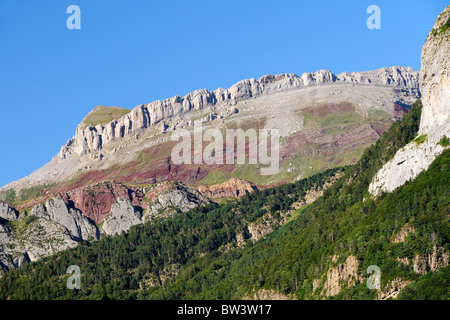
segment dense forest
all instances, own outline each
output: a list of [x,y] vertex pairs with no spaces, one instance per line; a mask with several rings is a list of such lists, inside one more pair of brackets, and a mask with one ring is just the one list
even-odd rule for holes
[[[360,160],[352,167],[331,169],[303,180],[253,193],[231,202],[200,207],[167,219],[156,220],[131,228],[129,232],[113,237],[104,237],[97,242],[83,243],[77,247],[8,272],[0,280],[0,299],[241,299],[260,289],[270,289],[298,299],[310,299],[325,298],[322,294],[327,271],[334,262],[330,257],[337,257],[336,263],[343,262],[350,254],[357,259],[360,278],[355,284],[344,288],[329,299],[375,299],[378,291],[367,289],[367,266],[378,265],[381,271],[381,289],[388,287],[393,280],[401,278],[409,283],[398,298],[405,299],[450,299],[450,271],[448,266],[435,272],[415,273],[412,263],[404,264],[401,259],[411,261],[418,255],[431,254],[436,247],[443,252],[450,252],[450,214],[449,209],[450,189],[450,150],[446,151],[435,160],[428,170],[392,193],[382,195],[375,199],[369,196],[368,187],[373,176],[383,164],[393,157],[396,151],[416,138],[420,120],[421,104],[419,99],[404,118],[395,124],[374,144],[366,150]],[[257,242],[250,241],[248,225],[269,213],[276,218],[290,209],[292,204],[303,199],[309,190],[320,188],[334,175],[344,171],[343,175],[314,202],[297,210],[288,221]],[[72,264],[81,268],[81,289],[69,290],[65,284],[69,276],[65,271]],[[395,243],[390,239],[407,224],[416,230],[407,236],[405,242]],[[236,241],[240,235],[244,240],[243,246]],[[316,289],[313,283],[318,278]]]

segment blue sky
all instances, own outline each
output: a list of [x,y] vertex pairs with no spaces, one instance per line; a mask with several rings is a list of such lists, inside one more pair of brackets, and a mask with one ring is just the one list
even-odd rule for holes
[[[314,72],[325,68],[335,73],[371,70],[391,66],[409,66],[419,71],[421,47],[438,14],[448,5],[447,1],[438,0],[408,1],[355,0],[339,1],[276,1],[256,0],[207,1],[95,0],[0,0],[0,107],[2,118],[0,126],[0,186],[28,175],[49,161],[73,135],[76,127],[88,112],[98,105],[132,108],[139,104],[186,94],[191,91],[202,88],[213,90],[219,87],[226,88],[243,79],[258,78],[266,74]],[[70,30],[66,27],[67,7],[74,4],[81,8],[81,30]],[[381,8],[381,30],[370,30],[366,27],[367,7],[374,4]]]

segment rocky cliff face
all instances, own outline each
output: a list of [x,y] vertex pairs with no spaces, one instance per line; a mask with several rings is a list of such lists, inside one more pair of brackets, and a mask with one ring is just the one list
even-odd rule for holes
[[146,213],[144,217],[144,221],[147,221],[156,216],[165,217],[170,216],[179,212],[185,212],[198,206],[213,203],[210,199],[195,189],[180,183],[163,183],[147,189],[145,195],[147,199],[151,199],[151,201],[148,205]]
[[444,136],[450,137],[450,43],[449,39],[450,35],[450,5],[438,17],[424,44],[421,58],[422,66],[419,79],[423,106],[419,131],[419,139],[408,144],[395,155],[377,174],[370,185],[369,190],[375,196],[383,192],[391,192],[409,180],[414,179],[421,172],[427,169],[434,160],[447,146],[439,142]]
[[90,221],[78,210],[68,207],[66,203],[60,198],[55,198],[47,201],[45,205],[39,204],[37,205],[31,210],[30,215],[36,217],[53,221],[65,227],[75,240],[94,240],[98,239],[98,231],[94,224]]
[[448,6],[438,17],[434,25],[427,38],[422,50],[421,59],[422,66],[419,79],[422,96],[423,108],[419,134],[449,133],[450,129],[450,26],[450,6]]
[[113,205],[110,213],[105,219],[102,227],[102,231],[109,235],[114,235],[119,234],[123,231],[128,231],[131,226],[142,223],[142,216],[132,205],[130,201],[126,198],[119,197]]
[[[343,287],[352,287],[358,282],[362,280],[361,276],[358,274],[358,270],[359,262],[356,257],[352,255],[348,256],[344,263],[337,263],[339,258],[336,254],[331,258],[332,264],[323,278],[314,279],[313,284],[313,291],[320,297],[326,297],[333,296],[339,293]],[[318,289],[321,283],[323,283],[323,289]]]
[[0,218],[2,218],[8,220],[13,220],[17,219],[17,212],[12,208],[5,202],[0,201]]
[[222,183],[210,186],[199,186],[198,189],[200,193],[210,198],[233,197],[240,197],[246,194],[252,193],[254,191],[259,190],[254,184],[250,182],[245,180],[232,178]]
[[97,224],[102,223],[105,217],[110,213],[112,206],[119,197],[124,197],[131,201],[133,206],[137,206],[142,208],[146,208],[146,205],[143,200],[144,195],[141,188],[128,187],[122,183],[115,181],[106,181],[104,182],[98,183],[70,190],[60,195],[67,204],[72,204],[74,208],[78,209],[87,217],[93,220]]
[[37,260],[63,250],[77,246],[80,240],[86,240],[90,241],[98,239],[99,235],[98,229],[84,216],[78,210],[68,207],[61,198],[56,198],[47,201],[45,204],[37,204],[29,213],[25,212],[18,215],[14,209],[3,203],[0,204],[0,212],[6,212],[0,220],[0,276],[3,269],[6,269],[19,267],[24,263]]

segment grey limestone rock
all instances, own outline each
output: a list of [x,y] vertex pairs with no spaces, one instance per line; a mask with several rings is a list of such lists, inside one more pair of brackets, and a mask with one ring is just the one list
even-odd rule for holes
[[127,198],[119,197],[116,201],[111,208],[111,212],[105,219],[102,227],[102,231],[107,234],[110,235],[120,234],[123,231],[127,232],[131,226],[142,223],[141,214],[135,209],[131,203]]
[[34,261],[66,249],[76,247],[78,243],[64,226],[52,220],[37,218],[37,219],[30,221],[23,230],[18,233],[13,235],[14,239],[14,251],[10,254],[15,257],[16,261],[22,263],[27,261],[27,259]]
[[8,220],[16,220],[18,216],[17,212],[6,203],[1,201],[0,202],[0,218],[2,218]]
[[152,202],[148,207],[147,212],[144,216],[144,221],[149,220],[152,216],[161,215],[172,215],[178,211],[185,212],[200,205],[212,203],[210,199],[203,195],[197,190],[185,185],[178,185],[173,189],[169,190],[162,193],[155,199]]
[[97,227],[92,223],[78,210],[68,207],[64,201],[60,198],[54,198],[47,201],[45,204],[38,204],[31,210],[30,215],[33,215],[39,218],[48,219],[58,223],[66,228],[75,240],[93,240],[98,239],[99,235]]

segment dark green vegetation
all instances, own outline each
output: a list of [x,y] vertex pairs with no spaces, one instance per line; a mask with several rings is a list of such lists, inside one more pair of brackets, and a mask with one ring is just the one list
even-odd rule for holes
[[421,144],[426,141],[427,135],[425,134],[423,135],[422,135],[418,137],[414,140],[417,144]]
[[450,267],[445,267],[435,272],[431,272],[415,281],[409,286],[400,294],[399,299],[422,300],[450,300]]
[[[351,254],[358,260],[358,274],[364,279],[344,288],[334,299],[375,299],[377,292],[366,287],[367,266],[378,265],[382,271],[381,286],[384,291],[395,278],[410,282],[399,297],[403,299],[446,299],[450,298],[449,267],[424,274],[414,272],[412,264],[404,265],[397,259],[406,257],[411,261],[417,256],[431,254],[434,246],[450,253],[450,217],[449,212],[450,186],[450,149],[446,151],[435,160],[428,170],[392,193],[380,195],[376,200],[369,197],[368,186],[373,176],[383,164],[393,157],[396,151],[415,138],[420,121],[421,105],[419,100],[401,121],[396,123],[373,145],[367,149],[356,164],[346,169],[344,176],[326,190],[323,196],[297,213],[286,223],[255,244],[248,240],[243,248],[236,245],[236,235],[249,237],[247,225],[269,212],[288,209],[292,203],[303,198],[307,189],[322,185],[333,174],[341,169],[332,169],[304,180],[254,193],[229,203],[198,208],[171,218],[132,228],[129,233],[114,237],[107,237],[91,244],[85,243],[76,248],[8,272],[0,280],[0,299],[99,299],[107,297],[114,299],[240,299],[259,289],[273,289],[285,294],[293,294],[300,299],[321,298],[327,271],[332,267],[331,256],[336,256],[341,263]],[[81,290],[68,290],[66,268],[71,265],[78,265],[81,269]],[[390,240],[407,224],[416,230],[407,236],[404,242],[394,243]],[[313,279],[319,279],[318,290],[313,291]]]
[[439,144],[443,146],[444,147],[448,147],[446,146],[450,145],[450,139],[446,136],[444,135],[438,143]]

